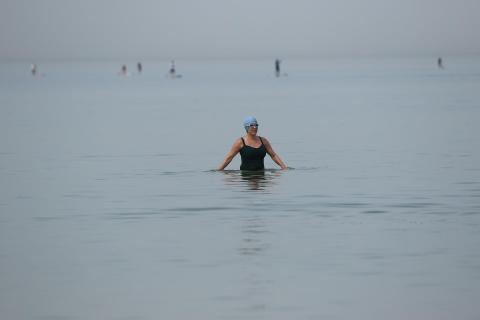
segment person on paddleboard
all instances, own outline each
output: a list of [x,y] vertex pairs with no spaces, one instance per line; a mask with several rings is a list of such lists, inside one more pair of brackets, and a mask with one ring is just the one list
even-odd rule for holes
[[279,155],[275,153],[269,141],[264,137],[257,136],[258,127],[258,123],[255,117],[251,116],[245,118],[243,125],[246,131],[246,135],[236,140],[225,158],[218,168],[218,170],[223,170],[239,152],[241,156],[241,163],[240,170],[255,171],[260,170],[264,170],[264,159],[267,153],[268,153],[272,160],[284,170],[288,168],[287,167],[282,160]]
[[175,78],[176,77],[176,73],[175,62],[173,59],[171,62],[171,66],[169,72],[171,78]]
[[281,61],[278,59],[276,59],[275,62],[275,71],[276,77],[279,77],[281,74],[280,69],[280,65]]

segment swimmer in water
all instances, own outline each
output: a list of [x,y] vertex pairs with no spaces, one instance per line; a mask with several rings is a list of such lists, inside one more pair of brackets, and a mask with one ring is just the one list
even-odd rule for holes
[[142,69],[143,69],[142,65],[139,61],[137,64],[137,69],[138,73],[142,73]]
[[282,160],[279,155],[275,153],[269,141],[264,137],[257,136],[258,123],[255,117],[250,116],[245,119],[243,124],[246,131],[246,135],[236,140],[225,158],[219,166],[218,170],[223,170],[239,152],[241,156],[241,163],[240,170],[255,171],[264,170],[264,159],[267,153],[277,165],[279,165],[282,170],[288,169]]

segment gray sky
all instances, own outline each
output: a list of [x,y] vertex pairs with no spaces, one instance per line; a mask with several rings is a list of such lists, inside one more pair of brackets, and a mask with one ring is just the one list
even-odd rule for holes
[[292,0],[108,0],[0,0],[0,59],[134,59],[272,57],[378,56],[480,54],[480,0]]

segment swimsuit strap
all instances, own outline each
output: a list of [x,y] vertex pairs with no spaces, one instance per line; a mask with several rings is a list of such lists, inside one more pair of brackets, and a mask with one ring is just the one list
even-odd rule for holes
[[[246,146],[245,142],[242,136],[241,139],[244,147],[245,146]],[[262,138],[259,136],[260,142],[261,140],[261,145],[264,145]]]

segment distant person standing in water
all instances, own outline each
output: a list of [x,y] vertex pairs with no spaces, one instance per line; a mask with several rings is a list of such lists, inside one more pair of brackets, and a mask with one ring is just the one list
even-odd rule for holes
[[284,170],[288,168],[287,167],[282,160],[279,155],[275,153],[269,141],[264,137],[257,136],[258,124],[256,118],[250,116],[245,119],[243,124],[246,131],[246,135],[236,140],[225,158],[219,166],[217,170],[223,170],[239,152],[241,156],[241,163],[240,170],[256,171],[260,170],[264,170],[264,159],[267,153],[268,153],[272,160]]
[[437,60],[437,64],[440,69],[444,69],[443,62],[441,57],[440,56]]
[[280,62],[282,62],[278,59],[276,59],[275,62],[275,71],[276,77],[279,77],[280,75]]
[[37,65],[35,64],[31,64],[31,72],[32,76],[35,76],[37,73]]
[[138,73],[142,73],[142,69],[143,69],[142,65],[139,61],[137,64],[137,69]]
[[127,67],[124,63],[124,65],[122,65],[121,70],[121,74],[123,75],[127,75]]

